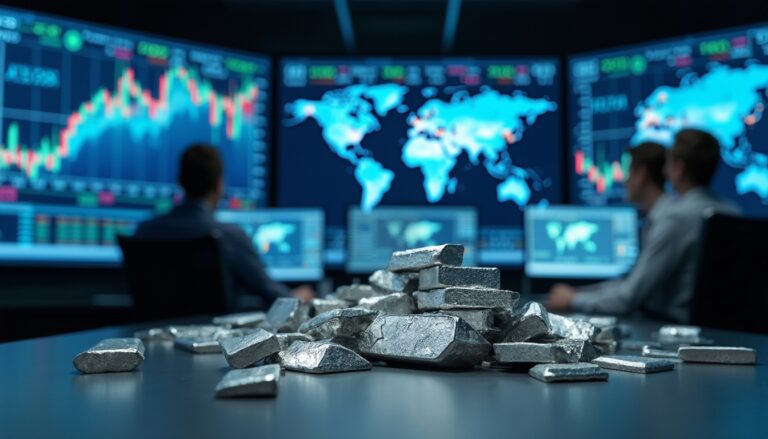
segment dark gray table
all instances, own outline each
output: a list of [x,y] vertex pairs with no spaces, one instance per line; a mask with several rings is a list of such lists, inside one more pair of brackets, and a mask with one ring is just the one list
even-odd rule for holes
[[[0,345],[0,438],[33,437],[176,437],[191,438],[202,437],[361,438],[365,437],[410,438],[455,437],[478,438],[524,437],[701,437],[768,437],[768,336],[711,330],[704,333],[721,344],[746,346],[758,349],[758,367],[682,364],[674,371],[648,376],[611,371],[608,383],[544,384],[524,374],[495,370],[455,372],[378,367],[371,371],[321,376],[288,372],[280,380],[278,397],[271,399],[216,400],[212,390],[228,368],[222,355],[195,355],[174,349],[170,343],[147,343],[147,359],[136,373],[79,375],[70,363],[75,355],[105,337],[130,336],[136,327],[116,327]],[[632,325],[636,337],[646,337],[656,326],[641,323]]]

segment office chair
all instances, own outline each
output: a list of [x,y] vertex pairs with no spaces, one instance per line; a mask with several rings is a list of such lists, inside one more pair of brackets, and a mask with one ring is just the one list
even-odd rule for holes
[[230,283],[222,264],[218,242],[214,235],[191,240],[145,240],[122,236],[117,237],[123,256],[123,264],[129,288],[133,297],[137,320],[151,320],[188,315],[220,313],[227,312]]
[[693,324],[718,328],[753,332],[768,333],[768,319],[765,315],[768,311],[768,219],[755,219],[734,217],[717,214],[706,219],[703,228],[691,312],[691,320]]

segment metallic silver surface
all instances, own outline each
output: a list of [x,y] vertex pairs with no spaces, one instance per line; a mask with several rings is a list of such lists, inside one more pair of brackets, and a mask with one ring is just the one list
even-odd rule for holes
[[212,322],[217,325],[229,328],[252,327],[263,327],[263,325],[267,323],[267,315],[263,312],[248,312],[244,313],[238,313],[215,317]]
[[178,338],[174,340],[174,347],[194,353],[203,354],[219,353],[222,351],[218,340],[210,339],[200,339]]
[[620,342],[622,339],[622,330],[617,326],[606,326],[601,328],[597,325],[595,326],[601,329],[599,333],[595,336],[594,341],[597,343],[605,344],[606,343]]
[[426,247],[395,252],[391,256],[388,268],[389,271],[396,272],[417,272],[423,269],[440,265],[461,266],[463,262],[464,248],[462,245],[450,244],[445,245]]
[[701,336],[702,328],[697,326],[673,325],[665,325],[660,328],[659,333],[660,338],[685,339],[697,338]]
[[575,320],[556,314],[551,313],[548,315],[552,334],[566,339],[575,340],[594,340],[601,330],[597,327],[588,322]]
[[655,358],[659,358],[679,360],[679,357],[677,351],[669,351],[660,349],[656,349],[651,346],[647,345],[642,347],[642,356],[646,357]]
[[367,370],[371,368],[371,363],[350,349],[337,344],[326,342],[299,342],[294,343],[286,350],[279,354],[281,364],[285,369],[295,371],[321,374],[326,373],[349,372],[354,371]]
[[383,296],[379,296],[360,300],[357,306],[364,308],[377,311],[382,315],[403,315],[412,314],[415,308],[414,300],[409,294],[403,293],[394,293]]
[[290,345],[297,341],[313,341],[312,337],[311,337],[306,334],[300,333],[280,333],[276,334],[276,336],[280,345],[280,349],[283,350],[287,349]]
[[414,293],[417,308],[422,311],[463,308],[500,308],[513,309],[519,298],[519,293],[505,290],[482,288],[452,287],[427,291],[418,291]]
[[492,346],[467,323],[458,317],[441,315],[412,315],[410,316],[379,316],[360,337],[360,350],[366,358],[394,362],[419,364],[447,368],[466,368],[478,365],[488,358]]
[[170,341],[174,339],[174,336],[165,328],[151,328],[134,332],[134,337],[138,338],[144,341]]
[[494,327],[494,312],[490,309],[454,309],[452,310],[442,310],[436,313],[437,314],[453,316],[461,318],[486,339],[490,337],[498,336],[500,331]]
[[713,363],[726,364],[742,364],[747,365],[756,363],[756,350],[744,347],[703,346],[691,346],[689,347],[680,347],[678,351],[679,358],[685,362]]
[[583,381],[607,381],[608,377],[608,373],[596,365],[589,363],[578,363],[574,364],[540,364],[535,366],[529,370],[529,375],[538,380],[549,383],[554,382]]
[[614,326],[618,325],[618,318],[614,316],[594,316],[582,314],[571,314],[569,317],[574,320],[585,321],[597,327],[602,328]]
[[602,356],[590,361],[603,368],[627,372],[647,374],[673,370],[675,363],[671,361],[664,359],[651,358],[634,356]]
[[347,301],[333,298],[316,298],[311,300],[310,304],[312,309],[312,315],[315,316],[331,310],[348,308],[353,306],[352,302]]
[[565,353],[562,347],[551,343],[535,343],[521,342],[519,343],[502,343],[494,344],[493,348],[496,361],[500,364],[509,364],[558,363],[560,359]]
[[369,277],[369,282],[372,287],[382,293],[386,294],[398,292],[410,294],[418,288],[419,278],[417,273],[395,273],[385,270],[378,270]]
[[529,302],[523,307],[522,311],[513,318],[505,328],[502,328],[503,334],[501,339],[505,342],[522,342],[530,340],[534,338],[545,336],[550,333],[550,326],[548,314],[544,306],[537,302]]
[[570,363],[589,362],[598,357],[602,354],[595,347],[589,340],[560,340],[554,343],[563,349],[557,352],[560,354],[559,363]]
[[222,398],[235,397],[264,396],[275,396],[277,393],[277,384],[280,379],[281,369],[279,365],[275,364],[240,370],[232,370],[226,373],[215,389],[216,397]]
[[360,354],[359,340],[357,337],[345,336],[336,336],[336,337],[320,340],[317,341],[336,344],[342,346],[355,352],[356,353]]
[[309,306],[301,303],[299,299],[295,298],[277,298],[268,311],[267,316],[267,320],[274,331],[279,332],[296,332],[301,324],[309,318]]
[[214,334],[222,329],[219,325],[205,324],[203,325],[175,325],[169,326],[165,329],[175,338],[211,338]]
[[301,325],[298,332],[307,334],[314,339],[326,339],[340,336],[357,337],[371,324],[379,312],[360,307],[337,309],[316,316]]
[[498,268],[476,267],[467,267],[438,266],[425,269],[419,272],[419,291],[425,291],[453,287],[478,287],[498,290],[500,287],[500,272]]
[[348,301],[355,303],[358,303],[361,299],[373,297],[382,295],[382,294],[369,285],[357,284],[339,287],[334,294],[335,298]]
[[256,332],[240,337],[223,338],[220,342],[221,348],[228,363],[233,368],[243,368],[248,367],[267,357],[280,351],[280,345],[276,336],[268,331],[261,329],[257,329]]
[[73,361],[74,367],[82,373],[87,373],[126,372],[134,370],[144,361],[145,355],[145,347],[141,340],[137,338],[110,338],[102,340],[97,344],[89,349],[77,355]]

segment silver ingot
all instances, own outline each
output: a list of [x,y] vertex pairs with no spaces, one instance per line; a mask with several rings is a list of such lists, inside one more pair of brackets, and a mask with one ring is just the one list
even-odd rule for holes
[[380,315],[403,315],[412,314],[415,307],[413,299],[409,294],[401,293],[394,293],[383,296],[379,296],[360,300],[358,306],[362,308],[378,311]]
[[215,317],[213,321],[214,324],[229,328],[252,327],[263,327],[263,325],[267,323],[267,315],[263,312],[248,312],[244,313],[238,313]]
[[144,360],[145,356],[145,347],[141,340],[137,338],[112,338],[105,339],[89,349],[77,355],[73,361],[74,367],[81,372],[87,374],[91,373],[124,372],[132,371],[138,367]]
[[675,363],[669,360],[634,356],[602,356],[592,360],[591,362],[603,368],[627,372],[647,374],[673,370]]
[[220,341],[221,348],[228,363],[233,368],[246,368],[280,351],[280,345],[275,335],[262,329],[257,329],[256,332],[240,337],[225,338]]
[[418,288],[419,278],[417,273],[395,273],[384,270],[378,270],[369,277],[369,282],[372,287],[382,293],[387,294],[398,292],[410,294]]
[[281,372],[281,367],[275,364],[273,365],[267,365],[253,368],[228,371],[216,387],[215,391],[216,397],[222,398],[237,397],[274,396],[277,394],[277,384],[280,378]]
[[574,320],[585,321],[591,324],[600,328],[604,328],[618,325],[618,318],[614,316],[593,316],[582,314],[572,314],[568,316]]
[[642,356],[646,357],[655,358],[659,358],[679,360],[679,357],[677,351],[669,351],[655,348],[649,345],[647,345],[642,347]]
[[508,326],[503,329],[502,341],[506,342],[522,342],[549,335],[550,331],[550,324],[548,314],[544,306],[537,302],[529,302],[523,307],[522,311],[513,318]]
[[500,272],[498,268],[475,267],[465,267],[437,266],[425,269],[419,272],[419,291],[425,291],[453,287],[476,287],[500,290]]
[[659,338],[674,339],[695,339],[700,337],[701,335],[702,328],[697,326],[675,325],[665,325],[660,328],[659,333]]
[[685,362],[711,363],[726,364],[741,364],[748,365],[756,363],[756,350],[744,347],[703,346],[691,346],[689,347],[680,347],[678,351],[679,358]]
[[463,262],[464,248],[462,245],[450,244],[444,244],[446,245],[419,248],[395,252],[392,255],[388,266],[388,270],[394,272],[417,272],[426,268],[443,265],[452,266],[461,266]]
[[320,340],[317,341],[336,344],[342,346],[355,352],[356,353],[360,354],[359,339],[355,337],[349,336],[336,336],[336,337]]
[[292,344],[287,350],[280,352],[279,356],[281,365],[286,369],[295,371],[321,374],[326,373],[348,372],[366,370],[371,369],[371,363],[350,349],[334,343],[324,342],[305,342],[299,341]]
[[589,363],[577,363],[573,364],[540,364],[535,366],[529,370],[529,375],[538,380],[549,383],[554,382],[591,381],[607,381],[608,377],[608,373],[596,365]]
[[494,327],[494,312],[490,309],[455,309],[451,310],[442,310],[436,313],[436,314],[453,316],[461,318],[486,339],[498,337],[500,331]]
[[333,298],[329,298],[318,298],[312,299],[310,303],[312,308],[312,312],[313,316],[318,315],[331,310],[348,308],[354,305],[351,302],[343,300]]
[[552,334],[566,339],[577,340],[594,340],[601,330],[597,327],[588,322],[575,320],[559,315],[550,313],[548,316]]
[[280,349],[283,350],[287,349],[290,345],[297,341],[313,341],[312,337],[302,333],[277,333],[276,336],[280,345]]
[[417,308],[422,311],[463,308],[500,308],[513,309],[519,298],[519,294],[516,292],[496,289],[476,288],[452,287],[450,288],[438,289],[430,291],[418,291],[414,293]]
[[142,330],[134,332],[134,337],[138,338],[144,341],[169,341],[174,339],[174,336],[165,328],[149,328],[151,329]]
[[558,363],[561,358],[566,355],[563,347],[550,343],[537,343],[521,342],[519,343],[502,343],[494,344],[493,347],[496,361],[501,364],[528,364],[551,363]]
[[218,340],[210,339],[199,339],[177,338],[174,342],[174,346],[177,348],[198,354],[204,354],[221,353],[221,347]]
[[304,304],[297,298],[277,298],[268,311],[267,316],[267,320],[273,330],[277,332],[296,332],[301,324],[309,318],[309,306]]
[[219,325],[204,324],[206,325],[173,325],[166,328],[167,332],[171,334],[175,338],[211,338],[214,334],[222,329]]
[[478,365],[489,357],[491,345],[467,323],[458,317],[442,315],[412,315],[408,316],[379,316],[360,337],[360,348],[363,355],[367,358],[392,362],[420,364],[445,368],[467,368]]
[[300,326],[299,332],[307,334],[314,339],[326,339],[340,336],[355,337],[359,335],[371,324],[379,312],[359,307],[351,308],[332,310],[314,317]]
[[383,295],[381,293],[369,285],[357,284],[339,287],[334,294],[335,298],[356,303],[363,299]]
[[589,362],[601,355],[601,354],[589,340],[559,340],[554,344],[562,348],[561,356],[558,362],[561,363],[570,363]]

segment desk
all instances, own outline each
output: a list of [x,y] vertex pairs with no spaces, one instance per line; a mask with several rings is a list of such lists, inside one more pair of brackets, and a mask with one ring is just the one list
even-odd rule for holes
[[[698,437],[768,438],[768,336],[705,329],[704,335],[723,345],[742,345],[758,349],[758,367],[682,364],[673,371],[648,376],[610,371],[609,382],[546,384],[519,373],[497,370],[455,372],[376,367],[371,371],[319,376],[287,371],[280,381],[278,395],[275,399],[215,400],[214,387],[228,369],[223,355],[197,355],[174,349],[170,343],[147,343],[146,360],[136,373],[80,375],[72,367],[73,356],[104,338],[130,336],[137,327],[127,325],[0,345],[0,436],[4,438],[27,437],[122,437],[165,438],[175,437],[290,438],[405,438],[608,437],[619,438]],[[641,322],[630,324],[636,338],[646,339],[659,326]]]

